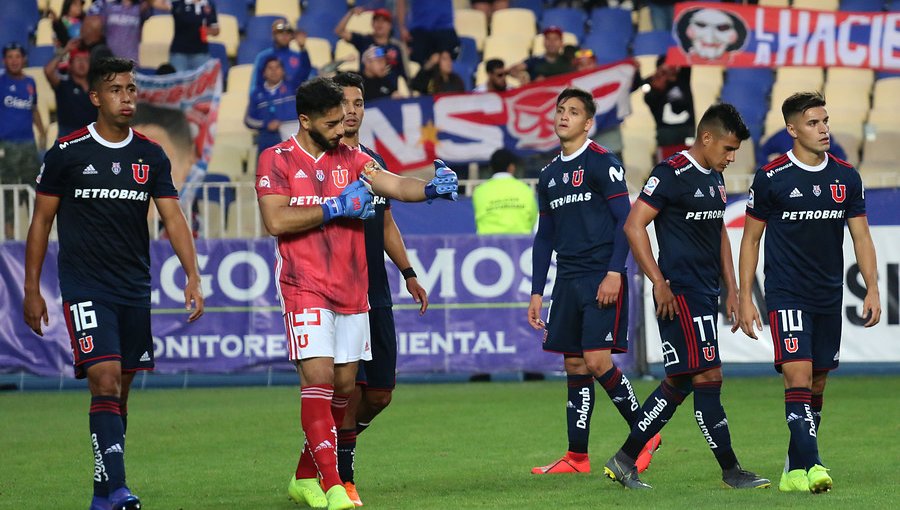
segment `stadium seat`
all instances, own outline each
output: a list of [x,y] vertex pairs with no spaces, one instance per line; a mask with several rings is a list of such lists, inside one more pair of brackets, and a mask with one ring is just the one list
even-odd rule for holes
[[474,76],[477,64],[455,61],[453,64],[453,71],[461,77],[465,85],[465,91],[471,91],[474,87]]
[[477,48],[480,52],[483,48],[484,42],[487,36],[487,18],[483,12],[475,9],[457,9],[454,14],[454,27],[459,37],[469,37],[475,40]]
[[583,39],[585,32],[585,17],[584,13],[581,9],[560,7],[558,8],[546,9],[540,19],[540,30],[542,31],[548,27],[555,26],[562,28],[564,32],[568,32],[574,34],[578,41]]
[[55,35],[52,26],[52,20],[49,18],[42,18],[38,23],[35,36],[37,46],[55,45]]
[[339,9],[321,10],[309,10],[305,11],[297,22],[297,28],[306,32],[308,36],[328,39],[334,46],[340,38],[334,33],[334,29],[342,17],[343,13]]
[[775,76],[774,87],[793,87],[795,92],[800,90],[813,91],[821,91],[824,80],[824,70],[820,67],[811,67],[783,66],[776,69]]
[[251,87],[253,68],[253,64],[251,63],[233,66],[230,70],[226,89],[228,93],[238,93],[246,95],[248,94]]
[[154,69],[161,65],[169,61],[169,52],[171,43],[167,42],[141,42],[139,46],[139,54],[138,58],[141,66]]
[[900,0],[887,0],[886,5],[886,10],[890,12],[900,12]]
[[273,15],[282,16],[290,20],[294,20],[300,17],[300,4],[298,0],[256,0],[254,13],[258,16],[263,15]]
[[238,23],[235,17],[227,14],[219,14],[218,21],[220,31],[219,35],[209,37],[209,42],[218,42],[224,44],[227,54],[231,58],[236,58],[238,47],[240,43],[240,36]]
[[864,168],[868,166],[883,166],[889,168],[891,171],[896,172],[896,162],[900,157],[900,132],[883,132],[871,137],[867,137],[863,149],[863,157],[860,166]]
[[247,23],[246,26],[245,40],[264,41],[271,43],[272,39],[272,24],[281,17],[268,15],[266,16],[255,16],[250,18]]
[[635,56],[646,55],[654,55],[658,56],[665,55],[669,47],[675,45],[671,32],[667,31],[653,31],[649,32],[638,32],[635,36],[633,42],[633,53]]
[[773,104],[766,115],[764,123],[763,135],[760,140],[764,141],[768,140],[769,137],[778,132],[786,126],[779,105]]
[[590,17],[590,31],[593,35],[595,33],[606,34],[608,38],[623,39],[628,43],[631,39],[634,33],[634,28],[632,20],[631,11],[625,9],[613,8],[599,8],[592,11]]
[[645,6],[637,10],[633,16],[637,17],[637,26],[638,32],[649,32],[653,31],[653,28],[650,13],[649,7]]
[[530,9],[514,8],[508,8],[495,11],[492,15],[490,22],[490,33],[492,37],[503,35],[519,36],[531,38],[537,33],[536,27],[537,25],[534,13]]
[[348,21],[346,28],[349,31],[368,35],[373,32],[372,22],[373,16],[373,11],[364,11],[363,13],[351,15]]
[[229,71],[230,65],[229,59],[227,55],[227,51],[224,45],[220,43],[210,42],[209,45],[209,49],[210,55],[220,61],[222,74],[222,80],[223,86],[227,81],[227,76]]
[[730,97],[748,95],[760,99],[766,98],[770,93],[774,80],[774,74],[771,69],[765,68],[730,68],[726,74],[722,89],[723,99],[726,94]]
[[38,67],[42,67],[48,63],[54,57],[56,49],[53,45],[36,46],[28,50],[28,57],[27,61],[29,66]]
[[58,137],[59,133],[59,127],[57,122],[51,122],[47,128],[47,146],[42,149],[48,150],[54,145]]
[[259,215],[255,211],[258,206],[255,190],[251,182],[236,188],[236,199],[232,207],[233,213],[228,215],[226,236],[230,238],[256,238],[266,233],[265,227],[261,223]]
[[758,6],[777,7],[789,7],[789,0],[759,0]]
[[752,138],[742,142],[741,147],[735,154],[735,161],[728,165],[727,172],[732,175],[742,175],[752,174],[756,169],[755,154],[754,150],[756,146],[758,138]]
[[900,77],[877,80],[874,85],[872,110],[875,111],[883,110],[887,111],[893,109],[895,113],[900,105]]
[[655,131],[655,120],[649,106],[644,102],[644,91],[636,91],[630,95],[629,99],[631,114],[626,117],[629,129],[643,130],[644,134]]
[[164,43],[170,46],[174,35],[174,22],[171,15],[156,15],[149,18],[145,21],[142,27],[141,43]]
[[880,12],[884,10],[885,4],[884,0],[840,0],[839,10],[851,12]]
[[28,67],[24,69],[24,73],[34,79],[36,86],[36,90],[38,102],[38,110],[44,123],[50,122],[50,112],[55,112],[57,108],[54,91],[50,86],[42,67]]
[[544,0],[510,0],[509,6],[513,8],[523,8],[531,10],[535,15],[536,19],[541,19],[543,13],[544,7]]
[[611,35],[605,32],[591,31],[582,42],[581,47],[590,49],[594,52],[596,59],[599,64],[606,64],[625,59],[628,57],[628,40],[619,35]]
[[848,162],[855,166],[859,165],[863,139],[862,134],[862,123],[842,123],[831,123],[830,130],[833,139],[839,143],[846,153]]
[[533,36],[515,36],[510,34],[496,36],[492,35],[485,40],[483,59],[485,61],[495,58],[500,58],[509,66],[516,64],[523,61],[529,57],[529,53]]
[[305,48],[309,55],[312,66],[318,69],[332,62],[333,61],[332,56],[331,43],[326,39],[320,38],[308,37],[306,40],[306,44]]
[[[479,62],[475,70],[475,86],[478,86],[487,82],[487,74],[485,68],[485,61],[481,61],[483,62]],[[507,83],[509,89],[513,89],[518,87],[521,85],[519,81],[511,75],[507,75],[506,79]]]
[[460,46],[460,52],[456,59],[459,62],[464,62],[475,66],[482,59],[478,53],[477,44],[473,38],[465,36],[459,36]]
[[840,111],[840,119],[846,118],[855,122],[862,122],[868,114],[870,107],[870,88],[846,83],[829,81],[826,85],[824,91],[824,95],[828,104],[828,110],[832,120],[836,120]]
[[[531,49],[532,56],[542,56],[545,54],[544,39],[544,34],[538,34],[534,37]],[[575,34],[568,32],[564,32],[563,37],[563,45],[579,46],[579,41]]]
[[[11,23],[22,25],[29,33],[35,32],[38,23],[41,18],[38,8],[38,4],[33,0],[20,0],[13,2],[5,2],[7,9],[4,10],[3,17]],[[10,3],[14,5],[9,6]]]
[[29,43],[30,36],[30,32],[27,27],[20,20],[13,18],[8,18],[0,17],[0,47],[4,46],[8,43],[15,42],[27,47]]
[[838,7],[838,0],[793,0],[792,7],[795,9],[808,9],[826,11],[835,11]]
[[852,84],[864,90],[870,90],[874,81],[874,72],[870,69],[847,68],[837,67],[832,67],[827,69],[827,84],[839,83],[846,84]]
[[357,49],[351,44],[343,40],[339,40],[335,46],[334,57],[334,61],[342,60],[346,61],[339,67],[344,71],[349,71],[358,72],[360,64],[360,55]]
[[242,33],[246,31],[246,26],[250,17],[248,13],[246,0],[217,0],[216,5],[217,13],[222,14],[228,14],[234,16],[238,23],[239,29]]
[[272,46],[272,40],[245,39],[239,46],[236,60],[238,64],[253,64],[258,54],[265,49]]
[[411,90],[406,79],[402,76],[398,76],[397,85],[397,89],[396,93],[398,98],[407,98],[420,95],[416,92]]

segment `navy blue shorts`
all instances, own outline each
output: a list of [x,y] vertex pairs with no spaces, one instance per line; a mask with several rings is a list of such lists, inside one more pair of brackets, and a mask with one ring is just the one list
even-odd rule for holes
[[662,346],[662,351],[666,375],[670,377],[700,373],[721,366],[717,336],[718,297],[698,294],[680,294],[675,296],[680,312],[674,319],[657,318]]
[[371,344],[372,359],[368,361],[362,361],[358,366],[356,383],[374,390],[394,390],[396,383],[397,343],[395,325],[391,307],[372,308],[369,312],[369,322],[372,346]]
[[811,361],[814,371],[829,371],[838,368],[842,325],[842,318],[840,312],[829,314],[817,314],[795,309],[769,310],[769,324],[773,340],[775,369],[781,373],[781,364],[797,361]]
[[151,332],[150,309],[104,302],[93,299],[78,299],[63,302],[64,313],[74,357],[75,378],[81,379],[87,377],[87,368],[97,363],[107,361],[120,361],[123,374],[144,370],[153,370],[154,366],[152,337]]
[[581,356],[585,351],[608,350],[615,352],[627,352],[628,301],[628,282],[624,277],[616,305],[600,309],[596,298],[599,285],[606,273],[599,275],[592,275],[574,279],[557,279],[555,282],[548,314],[543,350],[562,354]]

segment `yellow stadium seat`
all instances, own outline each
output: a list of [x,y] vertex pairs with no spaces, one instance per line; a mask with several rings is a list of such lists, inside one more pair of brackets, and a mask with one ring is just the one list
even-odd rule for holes
[[[537,34],[533,40],[531,51],[532,56],[542,56],[545,54],[544,39],[544,34]],[[575,34],[568,32],[564,32],[563,39],[563,44],[566,45],[578,46],[579,42]]]
[[874,81],[874,71],[870,69],[847,68],[837,67],[827,68],[827,82],[836,84],[839,83],[843,84],[848,83],[852,84],[863,90],[870,90]]
[[691,88],[694,101],[695,117],[698,121],[707,108],[718,101],[720,94],[724,78],[722,66],[693,66],[691,69]]
[[530,39],[537,33],[536,26],[536,18],[534,12],[529,9],[521,8],[507,8],[495,11],[492,15],[490,25],[490,32],[491,36],[503,35],[522,36],[526,36]]
[[764,126],[764,131],[763,142],[774,134],[785,128],[785,124],[783,116],[780,109],[777,105],[773,105],[769,110],[766,116]]
[[209,42],[218,42],[225,45],[227,55],[232,58],[237,57],[237,51],[240,41],[239,29],[237,19],[232,15],[221,13],[217,15],[220,32],[218,36],[209,36]]
[[172,16],[168,14],[163,14],[150,17],[144,23],[141,32],[142,32],[141,43],[163,43],[170,44],[174,36],[174,22]]
[[483,48],[484,42],[487,36],[487,18],[483,12],[475,9],[457,9],[454,14],[454,25],[458,36],[463,37],[469,37],[475,40],[477,48],[480,52]]
[[356,72],[360,70],[360,65],[359,61],[360,57],[358,50],[351,44],[343,40],[339,40],[335,47],[334,58],[335,61],[342,60],[345,62],[341,64],[340,69],[344,71],[351,71]]
[[744,175],[753,173],[756,169],[755,155],[753,149],[756,145],[756,141],[751,138],[741,143],[742,148],[736,152],[735,161],[728,165],[727,171],[733,175],[742,174]]
[[529,57],[529,51],[531,47],[532,36],[514,36],[513,34],[496,35],[489,36],[485,41],[483,56],[484,62],[493,58],[500,58],[509,66],[516,64],[523,61]]
[[252,84],[253,64],[243,64],[231,67],[228,74],[227,83],[226,87],[228,92],[234,92],[249,93]]
[[42,18],[38,23],[35,36],[36,38],[36,45],[38,46],[53,45],[55,41],[55,35],[52,26],[52,21],[48,18]]
[[873,92],[873,102],[872,107],[873,111],[888,110],[892,109],[896,112],[897,107],[900,106],[900,77],[881,79],[875,82]]
[[647,136],[647,131],[638,132],[623,125],[622,133],[623,143],[623,162],[626,169],[626,180],[631,190],[640,190],[654,165],[653,160],[656,149],[656,144],[653,136]]
[[24,73],[35,80],[38,105],[38,110],[45,125],[50,122],[50,112],[55,112],[57,108],[54,90],[51,87],[43,71],[43,67],[29,67],[24,69]]
[[372,24],[373,12],[371,11],[364,11],[363,13],[351,15],[345,28],[349,31],[368,35],[373,32]]
[[293,25],[300,16],[300,6],[298,0],[256,0],[255,7],[255,16],[269,15],[282,16],[291,21]]
[[777,7],[789,7],[789,0],[759,0],[758,6]]
[[309,55],[312,66],[318,69],[332,62],[332,57],[331,44],[329,40],[323,38],[307,37],[305,48]]
[[795,9],[806,9],[828,11],[834,11],[838,9],[839,4],[839,0],[793,0],[792,7]]
[[868,89],[864,89],[849,83],[839,83],[827,82],[825,88],[824,93],[827,103],[827,109],[832,123],[839,121],[853,121],[861,124],[866,117],[870,109],[870,102]]
[[169,57],[170,43],[162,42],[141,42],[139,46],[139,61],[142,67],[155,68],[164,63],[169,62]]
[[234,127],[231,123],[236,123],[243,128],[243,122],[249,101],[249,97],[247,93],[243,91],[234,91],[230,90],[223,93],[220,99],[218,114],[218,119],[217,132],[225,131]]
[[645,7],[640,8],[637,12],[637,24],[639,32],[648,32],[653,30],[649,7]]
[[[59,134],[59,127],[57,122],[51,122],[47,127],[47,146],[44,148],[48,150],[55,144]],[[36,138],[37,140],[37,133],[35,133]]]

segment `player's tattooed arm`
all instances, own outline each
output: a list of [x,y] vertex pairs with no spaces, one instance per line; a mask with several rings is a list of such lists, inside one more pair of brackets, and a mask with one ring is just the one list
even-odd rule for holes
[[430,181],[426,181],[413,177],[396,175],[382,168],[377,162],[371,160],[366,162],[360,177],[364,184],[377,195],[406,202],[418,202],[440,198],[445,198],[449,200],[456,200],[458,185],[456,174],[440,160],[435,160],[435,178]]

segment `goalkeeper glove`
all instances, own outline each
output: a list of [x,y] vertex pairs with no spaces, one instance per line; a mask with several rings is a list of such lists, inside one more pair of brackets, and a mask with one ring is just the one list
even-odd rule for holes
[[429,203],[436,198],[441,198],[456,201],[458,196],[458,182],[457,175],[440,159],[434,160],[435,172],[435,177],[426,185],[424,190],[426,198]]
[[357,180],[347,186],[338,197],[328,197],[321,205],[323,212],[323,225],[336,218],[341,217],[359,218],[364,220],[374,215],[374,211],[373,196],[367,190],[363,183]]

